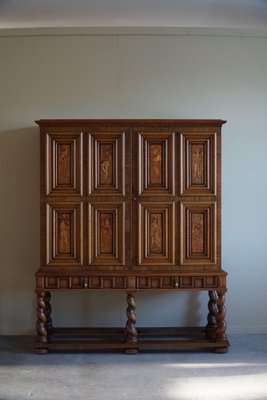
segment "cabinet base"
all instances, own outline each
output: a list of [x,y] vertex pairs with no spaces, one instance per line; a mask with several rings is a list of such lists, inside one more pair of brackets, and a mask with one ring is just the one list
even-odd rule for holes
[[221,340],[217,341],[206,337],[206,331],[205,327],[190,327],[186,328],[138,328],[138,340],[135,342],[129,342],[125,341],[125,329],[121,328],[53,328],[48,338],[48,342],[40,342],[36,341],[34,346],[36,353],[45,353],[50,350],[78,350],[76,351],[87,350],[95,351],[102,350],[115,350],[119,349],[123,351],[127,354],[137,354],[139,350],[205,350],[209,349],[213,350],[217,353],[226,353],[228,349],[229,344],[228,340]]

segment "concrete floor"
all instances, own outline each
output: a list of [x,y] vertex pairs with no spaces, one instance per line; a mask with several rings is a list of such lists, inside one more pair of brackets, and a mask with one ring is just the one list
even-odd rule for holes
[[226,354],[218,354],[206,352],[144,352],[134,356],[117,353],[98,353],[56,352],[45,355],[37,355],[32,352],[33,337],[0,337],[0,400],[23,400],[27,399],[40,400],[74,400],[78,399],[103,400],[119,400],[123,399],[154,400],[196,400],[226,400],[262,400],[267,399],[267,335],[230,335],[231,344],[230,351]]

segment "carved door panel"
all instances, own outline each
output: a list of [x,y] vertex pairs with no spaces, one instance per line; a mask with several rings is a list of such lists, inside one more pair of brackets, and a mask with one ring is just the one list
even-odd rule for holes
[[89,178],[88,183],[88,195],[110,195],[112,194],[117,195],[125,195],[125,132],[98,132],[89,134],[88,168],[89,168],[88,174]]
[[216,159],[217,135],[215,131],[211,133],[182,133],[180,137],[181,138],[180,145],[181,152],[180,159],[180,178],[181,186],[180,190],[182,195],[204,195],[208,196],[212,195],[216,195],[216,168],[217,170]]
[[175,229],[174,218],[175,210],[173,202],[169,203],[140,202],[138,206],[138,230],[139,234],[138,247],[138,265],[149,265],[153,264],[164,265],[174,265],[175,260],[174,241],[174,227]]
[[82,265],[83,261],[83,220],[82,203],[47,203],[46,208],[46,265]]
[[174,132],[158,132],[137,132],[138,160],[138,194],[143,196],[166,195],[174,195]]
[[88,245],[88,256],[89,264],[115,265],[125,265],[125,203],[94,203],[89,204]]
[[210,202],[200,203],[187,201],[181,203],[181,254],[180,265],[216,265],[217,261],[217,252],[216,245],[217,227],[216,202]]
[[61,196],[74,195],[82,195],[83,189],[82,180],[83,182],[83,165],[82,161],[83,143],[83,133],[47,133],[45,137],[46,143],[46,168],[45,191],[46,195],[57,195]]

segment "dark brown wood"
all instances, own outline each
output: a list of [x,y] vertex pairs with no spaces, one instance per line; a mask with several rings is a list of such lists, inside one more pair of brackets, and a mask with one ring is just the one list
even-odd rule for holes
[[52,332],[53,327],[51,315],[51,311],[52,311],[50,302],[51,296],[50,292],[45,292],[44,303],[45,301],[45,307],[44,311],[46,320],[46,328],[48,335]]
[[211,291],[208,292],[209,296],[208,309],[209,311],[207,319],[208,323],[206,327],[206,333],[208,338],[215,339],[216,337],[217,318],[216,320],[218,311],[217,306],[217,301],[218,297],[216,291],[209,290]]
[[[126,344],[128,344],[132,345],[132,344],[137,342],[137,331],[135,327],[136,322],[136,318],[135,311],[136,305],[134,299],[134,294],[132,293],[127,293],[127,303],[128,305],[126,313],[127,314],[126,331],[126,341],[125,339]],[[128,348],[124,351],[128,354],[136,354],[137,352],[138,351],[134,348]]]
[[[159,338],[142,342],[135,328],[136,321],[134,295],[138,290],[177,291],[209,291],[208,322],[203,334],[207,338],[199,340],[193,338],[184,342],[186,348],[211,347],[220,352],[227,351],[228,343],[226,335],[224,296],[226,291],[226,274],[221,267],[221,128],[225,121],[221,120],[85,120],[42,120],[36,121],[40,128],[41,190],[41,254],[40,267],[36,274],[37,310],[37,338],[35,346],[39,353],[58,347],[67,348],[112,348],[112,344],[132,354],[141,348],[183,348],[182,338],[169,340],[167,344]],[[105,340],[94,345],[90,336],[83,341],[76,340],[66,344],[52,341],[57,330],[52,326],[50,291],[82,291],[86,290],[121,290],[127,292],[127,319],[124,343],[118,343],[114,334],[105,347]]]

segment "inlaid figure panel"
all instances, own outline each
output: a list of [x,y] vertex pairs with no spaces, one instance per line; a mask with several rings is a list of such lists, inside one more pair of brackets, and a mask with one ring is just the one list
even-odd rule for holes
[[148,203],[144,202],[139,204],[138,217],[139,224],[138,231],[138,265],[157,264],[161,264],[174,265],[174,222],[175,214],[174,203]]
[[88,253],[89,264],[104,264],[102,265],[110,264],[125,265],[125,204],[123,203],[118,204],[114,203],[97,203],[97,204],[88,204],[89,210],[88,242],[88,247],[89,255]]
[[217,259],[216,254],[216,204],[212,202],[203,203],[187,202],[182,202],[181,207],[181,264],[216,264]]
[[174,188],[174,133],[164,133],[156,132],[142,133],[138,132],[138,193],[144,195],[167,194],[173,194]]
[[181,194],[186,195],[215,195],[216,193],[216,132],[208,134],[185,133],[181,134],[181,154],[180,158],[181,162],[180,166],[181,180]]
[[71,264],[80,265],[82,262],[83,247],[82,222],[82,208],[80,203],[78,204],[69,203],[65,204],[51,203],[46,205],[46,219],[47,241],[46,261],[47,265],[62,265]]
[[69,134],[59,133],[48,133],[46,136],[46,194],[71,195],[82,195],[82,176],[83,172],[82,167],[82,143],[83,133],[76,134],[68,133]]
[[125,171],[125,135],[124,131],[119,133],[95,133],[89,134],[89,161],[88,165],[89,169],[89,194],[102,194],[109,193],[120,194],[124,195]]

